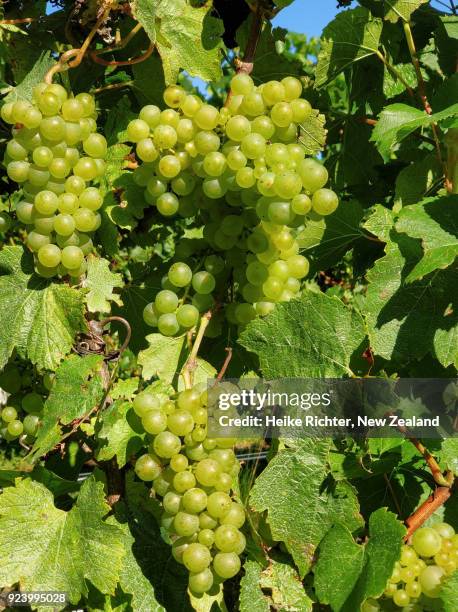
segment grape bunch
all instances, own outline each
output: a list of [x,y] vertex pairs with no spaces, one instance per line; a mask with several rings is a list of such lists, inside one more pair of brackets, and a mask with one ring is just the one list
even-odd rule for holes
[[195,595],[207,592],[215,585],[236,575],[241,567],[240,556],[246,546],[245,537],[240,530],[245,521],[244,507],[231,497],[232,482],[238,471],[239,466],[232,448],[234,440],[230,439],[215,440],[207,437],[207,392],[194,387],[180,392],[175,399],[145,391],[138,394],[133,401],[133,407],[150,439],[148,451],[137,459],[135,469],[137,476],[144,481],[151,482],[156,495],[162,498],[163,513],[161,523],[173,541],[172,552],[175,559],[189,570],[189,588]]
[[243,327],[255,317],[268,315],[278,302],[288,301],[299,294],[302,280],[308,275],[309,261],[299,253],[297,235],[306,224],[309,216],[317,217],[331,214],[338,206],[338,196],[327,187],[328,173],[324,166],[312,158],[306,158],[305,149],[298,140],[298,126],[312,114],[312,106],[302,97],[302,83],[293,76],[255,86],[249,75],[241,73],[233,77],[228,105],[218,110],[194,95],[188,95],[180,86],[170,86],[164,91],[165,111],[154,105],[145,106],[127,128],[128,139],[136,145],[136,155],[140,163],[133,176],[137,184],[145,187],[145,200],[164,217],[178,216],[190,220],[203,236],[193,239],[184,238],[176,249],[174,262],[162,283],[162,290],[145,309],[144,320],[165,335],[175,335],[193,326],[200,315],[216,302],[225,307],[225,314],[230,323]]
[[363,612],[374,612],[383,609],[384,601],[389,600],[398,608],[417,610],[424,610],[435,609],[434,602],[440,595],[442,581],[455,572],[458,566],[458,536],[452,526],[446,523],[437,523],[429,527],[420,528],[412,535],[412,545],[403,545],[400,561],[396,564],[392,575],[385,589],[384,598],[378,601],[370,600],[362,607]]
[[53,384],[55,378],[52,374],[46,373],[42,376],[37,374],[28,367],[24,367],[24,364],[9,363],[0,374],[0,387],[6,398],[6,404],[0,407],[0,438],[10,442],[24,435],[24,443],[32,443],[37,434],[40,424],[45,399]]
[[81,93],[74,97],[69,97],[65,88],[58,84],[41,83],[34,89],[32,102],[22,100],[4,104],[1,110],[2,119],[13,126],[12,132],[13,138],[8,142],[4,159],[9,178],[22,186],[22,199],[16,206],[16,217],[28,228],[27,244],[34,254],[37,273],[45,277],[60,275],[80,276],[86,269],[85,256],[93,250],[91,235],[100,225],[101,219],[98,210],[102,205],[103,198],[98,188],[91,184],[104,174],[107,144],[103,135],[97,133],[95,101],[91,94]]

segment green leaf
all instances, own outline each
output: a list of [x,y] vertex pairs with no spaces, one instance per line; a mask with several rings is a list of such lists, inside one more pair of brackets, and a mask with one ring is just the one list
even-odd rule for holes
[[134,376],[126,379],[120,379],[111,387],[110,395],[113,400],[120,399],[126,399],[131,400],[135,395],[137,391],[139,384],[139,378]]
[[413,282],[438,269],[445,269],[453,263],[458,255],[458,196],[445,196],[428,200],[418,204],[405,207],[401,210],[396,226],[396,230],[401,233],[406,233],[409,237],[421,239],[424,253],[422,258],[409,273],[406,279],[406,283]]
[[[392,98],[406,91],[406,87],[405,83],[413,89],[415,89],[418,85],[416,72],[414,66],[410,63],[403,64],[401,63],[393,66],[396,72],[394,72],[384,65],[383,92],[387,99]],[[402,76],[402,80],[398,78]]]
[[241,581],[240,606],[240,612],[269,612],[269,610],[293,610],[303,612],[312,612],[312,601],[307,595],[296,571],[291,565],[270,558],[269,565],[265,568],[253,561],[247,561],[244,566],[245,573]]
[[419,202],[442,176],[442,170],[435,154],[431,153],[420,160],[416,161],[402,169],[398,175],[396,181],[396,185],[395,198],[396,202],[405,206]]
[[195,612],[228,612],[224,599],[223,584],[219,584],[216,588],[212,588],[211,593],[205,593],[202,595],[193,595],[192,592],[188,591],[190,602]]
[[121,274],[111,272],[109,262],[105,259],[90,254],[87,258],[88,267],[85,280],[82,285],[88,291],[85,298],[89,312],[99,312],[108,313],[111,309],[110,301],[120,304],[120,297],[112,291],[116,287],[123,287],[123,280]]
[[116,456],[118,466],[121,468],[141,449],[144,443],[145,432],[138,417],[133,410],[129,402],[117,401],[102,412],[100,428],[97,432],[97,436],[99,443],[97,454],[98,460],[108,460]]
[[[163,99],[162,94],[165,88],[164,71],[160,56],[154,53],[150,58],[140,63],[133,66],[134,82],[132,88],[139,102],[142,106],[148,104],[155,104],[161,106],[163,105]],[[154,74],[154,78],[150,77]]]
[[31,101],[34,87],[43,81],[44,77],[51,67],[55,64],[55,60],[51,56],[51,52],[47,51],[41,54],[37,61],[22,82],[11,90],[3,100],[4,103],[14,102],[20,99],[23,99]]
[[339,262],[344,255],[354,244],[358,240],[364,237],[364,233],[361,228],[361,221],[363,217],[363,209],[358,201],[342,202],[335,213],[319,220],[310,219],[307,223],[305,229],[301,231],[297,238],[300,247],[305,250],[303,254],[312,259],[315,266],[321,269],[327,269]]
[[275,456],[257,479],[251,491],[249,500],[252,508],[258,512],[268,511],[267,519],[274,539],[283,541],[291,554],[299,570],[300,576],[303,577],[312,564],[315,551],[324,535],[335,522],[344,522],[352,531],[361,524],[357,500],[352,489],[344,485],[338,485],[334,491],[327,491],[323,484],[328,472],[328,457],[331,444],[330,439],[313,439],[309,438],[298,441],[297,448],[289,448],[282,450]]
[[270,378],[302,376],[309,377],[338,377],[351,375],[350,364],[351,356],[365,337],[363,321],[360,315],[346,307],[339,299],[328,297],[324,294],[308,292],[300,299],[277,305],[273,313],[263,319],[258,319],[249,324],[241,336],[239,341],[246,349],[258,355],[264,376]]
[[314,584],[316,595],[321,603],[330,605],[333,611],[341,610],[346,600],[356,585],[364,564],[364,548],[355,543],[352,535],[348,529],[342,525],[335,525],[327,533],[320,544],[318,560],[314,568]]
[[389,161],[392,150],[397,145],[404,139],[418,128],[428,126],[434,123],[438,123],[451,117],[456,117],[458,113],[458,103],[455,104],[437,113],[430,115],[414,107],[400,103],[387,106],[383,109],[380,115],[371,137],[371,141],[375,142],[380,153],[385,161]]
[[102,593],[113,594],[120,577],[125,550],[122,531],[116,526],[107,524],[103,519],[110,510],[104,499],[103,485],[90,478],[83,483],[75,505],[68,513],[55,507],[52,493],[41,484],[28,479],[18,480],[16,486],[5,488],[0,498],[0,545],[2,552],[0,559],[0,584],[11,587],[17,583],[22,591],[67,591],[71,603],[76,604],[82,595],[87,594],[88,580]]
[[385,0],[384,5],[384,15],[385,19],[395,24],[399,19],[408,22],[413,12],[417,10],[422,5],[428,2],[430,0]]
[[451,470],[455,475],[458,474],[458,438],[447,438],[442,441],[440,454],[442,462],[445,464],[447,470]]
[[318,561],[314,569],[316,594],[321,603],[330,604],[333,611],[353,612],[360,609],[361,604],[368,598],[378,598],[383,592],[401,553],[402,538],[406,530],[404,526],[395,516],[383,507],[370,515],[369,524],[369,542],[363,546],[356,545],[350,532],[343,525],[336,525],[327,534],[320,545]]
[[342,12],[324,28],[316,71],[316,87],[320,88],[333,79],[341,72],[353,64],[378,52],[383,24],[382,20],[372,17],[370,12],[364,8],[360,7]]
[[395,215],[392,210],[380,205],[374,206],[370,215],[363,226],[366,230],[378,237],[381,241],[386,242],[389,240],[390,233],[394,223]]
[[455,612],[458,608],[458,571],[456,571],[445,579],[441,589],[440,598],[441,602],[443,606],[443,612]]
[[158,333],[148,335],[146,339],[149,343],[149,347],[138,354],[138,364],[143,366],[142,374],[143,378],[147,380],[156,377],[166,382],[171,383],[178,371],[178,367],[183,349],[185,345],[185,336],[175,337],[177,338],[165,337]]
[[41,369],[55,370],[61,360],[71,349],[76,333],[85,329],[86,325],[84,317],[84,296],[82,292],[62,284],[53,283],[34,274],[33,265],[33,256],[20,247],[4,247],[0,254],[0,369],[4,366],[15,348],[23,358],[28,358]]
[[63,434],[63,425],[69,425],[76,419],[80,419],[89,413],[101,400],[104,392],[100,371],[103,361],[103,357],[98,355],[89,355],[82,357],[75,355],[70,355],[62,364],[57,371],[54,385],[44,406],[42,423],[33,447],[30,457],[35,459],[51,450],[60,440]]
[[[273,28],[270,22],[267,20],[263,27],[257,47],[253,65],[253,71],[251,75],[256,83],[260,83],[275,79],[279,80],[288,75],[300,75],[302,72],[300,61],[288,59],[283,53],[279,52],[278,45],[284,43],[287,34],[287,30],[279,27]],[[240,49],[245,49],[250,35],[253,17],[251,16],[238,28],[236,36]],[[318,123],[316,126],[310,126],[312,133],[316,130],[318,130],[317,138],[320,134]]]
[[434,355],[444,367],[458,363],[458,323],[456,315],[450,310],[449,305],[457,300],[458,270],[452,268],[434,272],[428,280],[406,283],[406,278],[424,254],[417,240],[402,234],[391,234],[392,241],[388,242],[385,256],[378,260],[367,276],[369,282],[365,307],[365,316],[368,324],[370,344],[376,354],[388,360],[403,364],[413,359],[420,359],[430,352]]
[[312,156],[322,151],[325,145],[326,141],[327,130],[325,129],[326,117],[317,110],[313,109],[311,114],[303,123],[299,125],[299,141],[303,146],[305,150],[305,154]]
[[132,10],[133,16],[142,26],[152,43],[156,42],[156,31],[155,22],[157,2],[156,0],[135,0],[132,4]]
[[157,16],[160,21],[160,28],[156,41],[157,48],[162,60],[166,84],[176,84],[180,68],[186,70],[190,76],[198,77],[206,81],[218,80],[221,76],[221,36],[224,29],[223,22],[218,18],[211,16],[211,8],[206,4],[202,6],[193,6],[182,0],[162,0],[157,11]]

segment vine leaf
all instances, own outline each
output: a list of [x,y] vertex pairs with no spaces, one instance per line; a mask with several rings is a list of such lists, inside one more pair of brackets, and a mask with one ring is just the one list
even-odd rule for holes
[[147,349],[140,351],[138,358],[138,364],[143,366],[142,375],[144,379],[149,379],[156,377],[166,382],[171,383],[179,369],[180,358],[185,344],[186,336],[180,336],[175,338],[169,337],[165,337],[158,333],[147,335],[146,339],[149,344]]
[[156,42],[156,26],[155,22],[157,1],[153,0],[134,0],[132,3],[132,13],[134,17],[142,26],[152,43]]
[[317,88],[322,87],[355,62],[360,61],[378,52],[383,23],[381,19],[373,18],[367,9],[360,7],[342,12],[331,22],[327,25],[323,31],[320,50],[316,70],[316,79],[315,84]]
[[97,452],[97,459],[102,460],[108,460],[116,456],[118,465],[121,468],[141,449],[144,443],[145,432],[141,424],[141,421],[132,409],[129,402],[118,401],[114,403],[105,410],[101,416],[101,421],[100,428],[97,432],[97,436],[99,443],[99,448]]
[[326,122],[325,116],[315,109],[313,109],[311,114],[303,123],[299,125],[299,142],[303,145],[306,155],[315,155],[324,149],[326,141],[327,131],[324,126]]
[[[369,598],[377,598],[381,596],[392,573],[395,564],[400,557],[402,542],[406,529],[393,513],[389,512],[383,507],[371,514],[369,521],[369,539],[367,545],[361,546],[355,543],[349,530],[342,525],[333,526],[320,544],[318,561],[314,569],[316,591],[320,602],[330,604],[333,611],[352,612],[359,610],[362,603]],[[342,562],[335,563],[336,557]]]
[[18,582],[21,590],[30,591],[60,591],[67,592],[71,603],[76,604],[82,595],[88,594],[88,580],[102,593],[113,595],[123,566],[122,562],[126,552],[122,532],[117,526],[108,524],[103,520],[110,509],[104,499],[103,484],[91,477],[84,482],[74,506],[68,513],[55,507],[52,493],[41,484],[30,479],[18,480],[16,486],[6,488],[0,497],[0,545],[2,552],[0,559],[0,584],[12,586]]
[[[337,298],[329,297],[322,293],[309,292],[300,299],[277,305],[273,313],[263,319],[256,320],[249,324],[238,341],[248,350],[258,355],[263,373],[267,378],[290,377],[338,377],[351,375],[350,364],[351,356],[366,336],[362,316],[348,308]],[[288,342],[283,341],[288,337]]]
[[458,607],[458,571],[455,571],[454,573],[446,578],[443,583],[440,595],[440,599],[443,606],[443,612],[455,612]]
[[290,564],[271,559],[268,566],[264,568],[259,564],[253,561],[247,561],[244,566],[245,573],[241,581],[240,604],[240,612],[268,612],[272,609],[279,610],[299,610],[303,612],[312,612],[312,601],[306,593],[295,569]]
[[415,11],[422,5],[428,2],[430,0],[385,0],[384,18],[389,21],[395,23],[400,19],[408,22],[412,14]]
[[419,359],[431,352],[444,367],[458,363],[458,318],[450,307],[457,300],[458,270],[453,267],[433,272],[426,280],[407,283],[406,278],[424,256],[419,241],[404,234],[397,234],[392,231],[385,250],[385,256],[377,261],[367,276],[369,282],[366,301],[364,308],[371,346],[375,353],[385,359],[400,363],[415,359]]
[[119,305],[121,301],[120,297],[112,291],[115,287],[120,288],[124,285],[121,274],[111,272],[108,260],[90,254],[87,258],[88,267],[86,277],[83,283],[83,287],[88,291],[85,298],[89,312],[110,312],[111,308],[110,301],[112,301]]
[[51,450],[60,441],[63,434],[62,426],[70,424],[73,420],[82,418],[87,414],[101,401],[104,391],[100,371],[103,361],[103,357],[99,355],[89,355],[82,357],[71,354],[62,364],[57,371],[54,385],[44,406],[42,424],[40,428],[31,453],[28,457],[35,459]]
[[344,483],[339,483],[334,490],[329,490],[322,486],[328,472],[328,459],[331,443],[330,439],[316,439],[308,438],[299,441],[296,448],[287,448],[279,452],[257,479],[252,489],[249,500],[252,508],[258,512],[268,511],[267,519],[271,529],[273,538],[284,542],[298,567],[300,576],[304,576],[312,564],[315,551],[322,538],[334,523],[343,521],[352,531],[362,525],[357,499],[352,488]]
[[423,159],[416,161],[402,169],[398,175],[396,181],[395,197],[396,203],[406,206],[410,204],[415,204],[424,198],[427,193],[442,176],[442,169],[435,154],[431,153],[430,155],[426,155]]
[[409,237],[421,239],[424,255],[406,277],[406,283],[415,281],[438,269],[445,269],[453,263],[458,255],[458,196],[445,196],[427,200],[416,205],[407,206],[401,210],[396,226],[396,230],[401,233],[406,233]]
[[7,103],[14,102],[20,99],[31,100],[34,87],[43,81],[44,76],[55,63],[50,51],[44,51],[40,56],[30,71],[20,84],[13,88],[3,100],[3,103]]
[[0,253],[0,370],[4,366],[15,348],[23,358],[28,358],[41,369],[55,370],[62,359],[71,349],[76,334],[86,328],[84,316],[84,296],[82,292],[62,284],[53,283],[34,274],[33,257],[22,248],[16,247],[4,247]]
[[160,27],[156,32],[156,45],[162,60],[166,84],[176,83],[180,68],[186,70],[191,76],[200,78],[206,81],[218,80],[221,76],[221,38],[224,28],[222,21],[210,15],[210,9],[207,4],[200,6],[192,6],[183,0],[162,0],[157,7],[157,16]]
[[457,475],[458,471],[458,438],[447,438],[442,441],[441,448],[441,459],[445,466],[447,470],[450,470]]

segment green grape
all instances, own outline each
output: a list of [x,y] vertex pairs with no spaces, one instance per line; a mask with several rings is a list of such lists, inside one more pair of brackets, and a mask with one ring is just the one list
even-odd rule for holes
[[241,150],[244,155],[249,159],[255,159],[259,158],[263,156],[266,150],[266,143],[265,139],[261,134],[255,133],[251,133],[244,137],[241,143]]
[[13,161],[7,164],[7,171],[8,177],[12,180],[17,183],[23,183],[28,180],[30,164],[25,161]]
[[167,423],[168,429],[173,433],[178,436],[184,436],[192,431],[194,426],[194,420],[191,414],[187,410],[183,409],[178,409],[168,416]]
[[142,119],[134,119],[128,124],[127,129],[127,135],[129,140],[136,143],[144,139],[149,137],[150,133],[150,127],[147,122]]
[[141,140],[137,143],[136,150],[137,157],[141,160],[148,163],[153,162],[156,160],[159,154],[151,138],[146,138]]
[[92,180],[96,178],[98,174],[98,170],[97,166],[95,162],[92,158],[86,157],[81,157],[78,161],[74,167],[73,171],[76,176],[81,178],[86,181]]
[[216,491],[209,496],[207,502],[207,511],[213,518],[220,519],[224,517],[226,513],[230,510],[232,502],[230,496],[224,492]]
[[206,486],[213,486],[221,472],[221,467],[215,460],[207,458],[202,460],[198,462],[195,471],[195,475],[197,480],[201,485]]
[[51,234],[54,228],[54,224],[55,216],[44,215],[34,210],[33,213],[32,218],[34,225],[34,230],[41,234],[47,235]]
[[84,113],[84,108],[82,104],[79,100],[74,98],[65,100],[62,105],[61,111],[63,118],[67,121],[79,121],[83,117]]
[[277,81],[269,81],[263,85],[262,92],[262,96],[267,106],[271,106],[286,99],[286,95],[285,88],[283,84]]
[[221,552],[216,554],[213,560],[213,568],[216,574],[222,578],[227,579],[231,578],[237,574],[240,570],[241,564],[240,560],[237,554],[232,552],[225,553]]
[[10,158],[15,161],[22,161],[27,159],[28,153],[27,149],[19,142],[14,139],[9,141],[7,145],[6,151],[6,155]]
[[12,115],[13,115],[13,111],[14,103],[5,103],[1,108],[0,115],[1,113],[1,118],[7,123],[11,124],[15,123],[15,122]]
[[20,221],[26,225],[29,225],[33,223],[33,214],[34,208],[33,204],[29,202],[24,201],[20,202],[16,206],[16,213],[17,217]]
[[214,276],[221,273],[224,269],[225,266],[224,261],[222,258],[216,255],[210,255],[205,258],[204,265],[206,271],[210,273]]
[[226,160],[225,156],[221,153],[217,152],[210,152],[204,157],[203,164],[203,168],[208,175],[214,177],[221,176],[226,168]]
[[141,417],[145,416],[149,411],[160,409],[160,404],[157,396],[146,392],[142,392],[135,397],[133,401],[133,408],[136,414]]
[[245,167],[247,163],[247,159],[245,155],[241,151],[237,150],[233,150],[228,153],[226,160],[227,164],[231,170],[236,171],[240,169]]
[[312,193],[325,186],[328,180],[328,173],[325,167],[318,162],[308,157],[300,162],[297,170],[301,178],[304,189]]
[[12,221],[11,217],[6,212],[2,211],[0,213],[0,233],[6,233],[9,229],[11,227]]
[[172,189],[177,195],[184,196],[191,194],[195,187],[196,183],[195,178],[191,174],[187,173],[183,173],[172,180],[171,185]]
[[274,300],[278,300],[283,292],[283,284],[279,278],[273,277],[269,277],[266,281],[262,286],[263,291],[265,296],[269,299]]
[[158,321],[160,314],[153,303],[151,303],[146,305],[143,311],[143,318],[146,324],[153,327],[157,327]]
[[209,566],[212,558],[210,552],[207,547],[199,543],[192,543],[184,550],[182,558],[183,563],[188,570],[194,573],[201,572]]
[[49,90],[45,90],[38,99],[38,106],[40,110],[44,115],[49,116],[57,114],[61,110],[62,102],[60,98]]
[[81,249],[77,246],[66,246],[61,253],[61,260],[63,265],[68,269],[76,269],[80,267],[84,259],[84,255]]
[[54,218],[53,223],[53,228],[56,233],[62,236],[69,236],[73,234],[75,230],[75,224],[74,220],[72,216],[68,214],[59,214]]
[[210,273],[206,271],[200,271],[193,275],[192,280],[192,285],[197,294],[208,294],[212,293],[216,286],[216,282],[214,276]]
[[214,533],[215,544],[218,549],[222,552],[235,552],[240,542],[239,538],[240,532],[235,526],[231,525],[222,525],[216,529]]
[[[157,125],[153,131],[153,141],[156,147],[160,149],[169,149],[175,146],[178,138],[176,130],[172,126],[166,125]],[[148,137],[149,131],[148,132],[142,139]]]
[[241,106],[241,110],[245,113],[253,117],[261,115],[265,112],[265,107],[263,99],[261,94],[256,91],[252,91],[244,96]]
[[189,589],[194,593],[199,595],[204,593],[210,590],[212,586],[214,581],[212,571],[208,568],[206,568],[200,572],[195,573],[191,572],[189,576]]
[[[191,514],[179,511],[175,517],[173,522],[173,526],[177,535],[184,536],[192,536],[198,531],[199,527],[199,518],[196,514]],[[187,550],[188,546],[185,550]]]
[[231,140],[240,142],[246,136],[251,133],[251,126],[250,122],[247,118],[242,115],[236,115],[228,120],[225,127],[226,133]]
[[184,304],[178,308],[176,315],[179,325],[187,329],[194,327],[197,323],[199,319],[199,310],[194,306],[190,304]]
[[253,91],[254,85],[252,78],[248,74],[244,73],[239,73],[234,76],[231,80],[230,86],[233,94],[246,95]]
[[432,557],[440,551],[442,543],[441,536],[435,529],[428,527],[424,527],[415,531],[412,538],[412,544],[414,549],[417,554],[423,557]]
[[16,437],[20,436],[23,432],[23,425],[21,421],[17,420],[14,420],[9,423],[8,422],[7,430],[10,435],[14,437]]
[[324,216],[330,214],[335,211],[338,206],[339,202],[337,194],[329,189],[321,188],[314,192],[312,199],[312,206],[314,211],[320,215]]
[[272,108],[270,112],[271,119],[276,126],[283,127],[288,127],[293,120],[293,111],[291,105],[287,102],[277,102]]
[[[176,472],[180,472],[185,470],[188,466],[189,462],[187,457],[181,454],[180,454],[173,456],[170,461],[170,467]],[[171,402],[172,406],[172,410],[174,410],[174,404],[175,403]]]
[[224,196],[227,190],[222,181],[218,178],[214,178],[212,179],[208,179],[203,182],[203,190],[206,196],[212,199],[218,199]]
[[78,196],[83,192],[86,187],[85,181],[82,177],[76,176],[71,176],[66,179],[65,184],[65,191],[70,194]]
[[220,145],[220,140],[218,136],[213,132],[209,131],[200,131],[195,135],[194,142],[197,150],[202,156],[211,152],[215,152],[219,149]]
[[198,127],[204,130],[213,130],[217,126],[218,122],[219,114],[218,110],[214,107],[210,105],[206,104],[202,104],[193,116],[194,121]]
[[44,267],[51,268],[58,266],[61,261],[61,252],[60,248],[56,245],[52,244],[47,244],[38,249],[38,260]]
[[198,542],[209,548],[211,548],[214,542],[214,534],[213,530],[209,529],[201,529],[201,530],[198,535]]
[[51,117],[47,117],[43,119],[40,125],[40,132],[41,136],[50,141],[54,142],[58,142],[62,141],[65,136],[65,122],[61,117],[57,116],[53,116]]
[[309,213],[312,208],[312,202],[310,198],[306,194],[302,193],[299,193],[293,197],[291,201],[291,208],[294,213],[298,215],[305,215]]
[[287,264],[290,272],[290,276],[297,279],[301,279],[305,277],[308,273],[309,269],[309,264],[308,260],[304,257],[300,255],[294,255],[287,260]]
[[178,211],[179,205],[179,201],[177,197],[172,193],[166,192],[157,198],[156,205],[159,212],[164,216],[173,216]]
[[156,198],[163,194],[167,191],[167,184],[156,176],[153,176],[148,182],[146,186],[149,193],[155,198]]
[[77,230],[83,232],[90,232],[95,230],[96,222],[96,218],[93,211],[85,208],[79,208],[74,212],[73,216]]
[[275,192],[278,196],[282,198],[291,199],[298,196],[302,189],[302,183],[299,175],[294,172],[284,172],[284,173],[276,175],[274,183],[274,188]]
[[181,171],[181,165],[178,159],[173,155],[166,155],[161,158],[159,165],[159,170],[161,174],[165,177],[169,178],[173,178],[177,176]]
[[361,606],[361,612],[377,612],[381,609],[377,601],[373,599],[367,599]]
[[[147,105],[142,108],[139,115],[139,119],[144,122],[152,129],[158,125],[160,121],[160,116],[161,112],[158,106],[152,105]],[[144,133],[145,129],[141,132]],[[138,142],[141,140],[140,138]]]
[[175,314],[171,313],[166,314],[159,315],[157,327],[160,333],[165,336],[172,336],[176,335],[180,331],[180,327]]
[[416,599],[416,598],[421,597],[420,596],[422,592],[422,588],[420,584],[416,581],[408,582],[405,586],[405,591],[409,597]]
[[261,134],[266,140],[270,140],[273,136],[275,132],[275,126],[271,119],[266,115],[259,115],[255,117],[251,123],[251,130],[252,132]]
[[138,458],[135,464],[135,471],[137,475],[141,480],[150,482],[157,478],[161,473],[162,467],[156,457],[150,454],[145,454]]
[[83,135],[83,131],[81,126],[79,122],[77,123],[66,122],[65,127],[64,139],[68,146],[72,146],[77,145],[82,139]]
[[79,202],[78,198],[75,194],[71,193],[62,193],[58,198],[58,209],[62,214],[72,215],[79,207]]
[[[48,168],[51,175],[56,178],[61,179],[66,178],[70,174],[71,168],[69,162],[64,158],[54,158],[51,162]],[[33,178],[32,174],[33,170],[32,166],[29,178],[30,181],[33,182]],[[44,176],[45,172],[46,171],[41,170]],[[45,185],[45,182],[41,183]]]
[[25,395],[22,400],[21,405],[24,410],[28,413],[35,414],[39,413],[43,410],[44,403],[43,399],[41,395],[35,392],[30,392]]
[[102,206],[103,200],[100,192],[97,188],[93,187],[87,187],[81,194],[78,201],[80,207],[85,208],[94,211],[98,210]]
[[290,76],[286,76],[288,77],[283,78],[281,82],[284,88],[285,94],[285,100],[290,101],[299,98],[302,92],[302,84],[298,78]]
[[176,491],[183,493],[193,488],[196,484],[196,480],[194,475],[189,471],[183,471],[176,474],[173,478],[173,485]]
[[50,238],[48,235],[44,235],[34,231],[28,233],[27,239],[27,243],[32,251],[37,252],[44,246],[50,244]]
[[442,522],[443,523],[435,523],[432,527],[442,538],[447,539],[451,539],[455,536],[455,532],[454,528],[450,525],[446,523]]
[[200,395],[198,391],[194,389],[187,389],[180,392],[177,399],[178,408],[191,411],[195,409],[200,407]]
[[8,407],[3,408],[1,412],[1,416],[2,420],[6,423],[10,423],[17,419],[17,412],[15,408],[14,407],[10,407],[6,406]]
[[50,148],[45,146],[42,146],[35,148],[32,155],[34,163],[39,167],[48,167],[53,159],[53,154]]
[[312,109],[311,105],[307,100],[301,99],[295,99],[290,102],[290,106],[292,110],[293,116],[293,121],[300,124],[304,121],[311,115]]
[[182,496],[174,491],[168,491],[165,495],[163,499],[163,507],[165,511],[170,515],[176,515],[181,508],[181,504]]
[[181,448],[181,442],[179,437],[167,431],[165,431],[160,433],[155,437],[153,445],[154,449],[156,453],[159,457],[170,458],[174,455],[179,453]]
[[178,125],[180,119],[180,115],[175,110],[171,109],[166,109],[161,112],[161,117],[160,117],[162,125],[169,125],[176,129]]
[[107,142],[103,135],[96,133],[92,133],[87,139],[83,141],[83,149],[86,154],[91,157],[96,158],[105,158],[107,151]]
[[173,313],[178,306],[178,296],[173,292],[169,290],[161,290],[157,295],[155,299],[155,306],[158,312],[162,314],[165,313]]
[[271,222],[275,224],[284,225],[288,224],[292,219],[293,215],[290,202],[284,201],[274,200],[269,204],[268,209],[268,217]]
[[29,414],[24,417],[23,423],[24,433],[30,436],[35,436],[38,430],[39,424],[40,423],[38,415]]

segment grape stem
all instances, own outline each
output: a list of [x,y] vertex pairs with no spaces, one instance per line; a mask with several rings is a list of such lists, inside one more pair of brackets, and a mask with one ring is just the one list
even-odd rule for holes
[[[245,73],[249,75],[253,71],[255,55],[261,34],[264,21],[262,9],[258,6],[252,15],[252,19],[250,31],[243,57],[243,61],[237,58],[235,63],[236,67],[236,74]],[[225,103],[226,108],[227,107],[233,94],[232,95],[232,90],[229,90]]]
[[90,51],[90,58],[96,63],[106,66],[121,66],[134,65],[143,62],[151,55],[155,48],[155,44],[151,43],[146,52],[135,58],[123,61],[105,60],[99,56],[102,54],[112,51],[113,52],[125,48],[128,44],[143,27],[139,22],[126,36],[115,44],[99,50],[94,50]]
[[428,498],[405,522],[407,528],[407,532],[404,538],[407,541],[418,528],[422,526],[427,519],[434,514],[434,512],[446,502],[450,497],[452,493],[450,486],[445,486],[441,487],[437,487],[433,493]]
[[185,384],[185,388],[188,389],[192,388],[194,372],[197,367],[197,356],[206,330],[210,322],[212,315],[212,311],[210,310],[202,315],[199,327],[192,349],[186,362],[182,369],[182,374]]
[[17,18],[19,19],[4,20],[0,20],[0,25],[13,25],[31,23],[37,20],[37,18]]
[[220,382],[223,378],[226,372],[233,355],[233,351],[231,347],[226,347],[225,350],[227,354],[224,362],[218,374],[216,380]]
[[[418,93],[424,107],[425,112],[429,115],[432,115],[432,109],[427,97],[425,84],[421,70],[420,64],[410,24],[408,21],[404,21],[403,26],[404,32],[412,63],[416,72],[418,84]],[[436,123],[432,123],[431,127],[435,144],[437,157],[440,164],[444,169],[444,174],[447,178],[447,170],[444,164],[438,134],[438,128]]]

